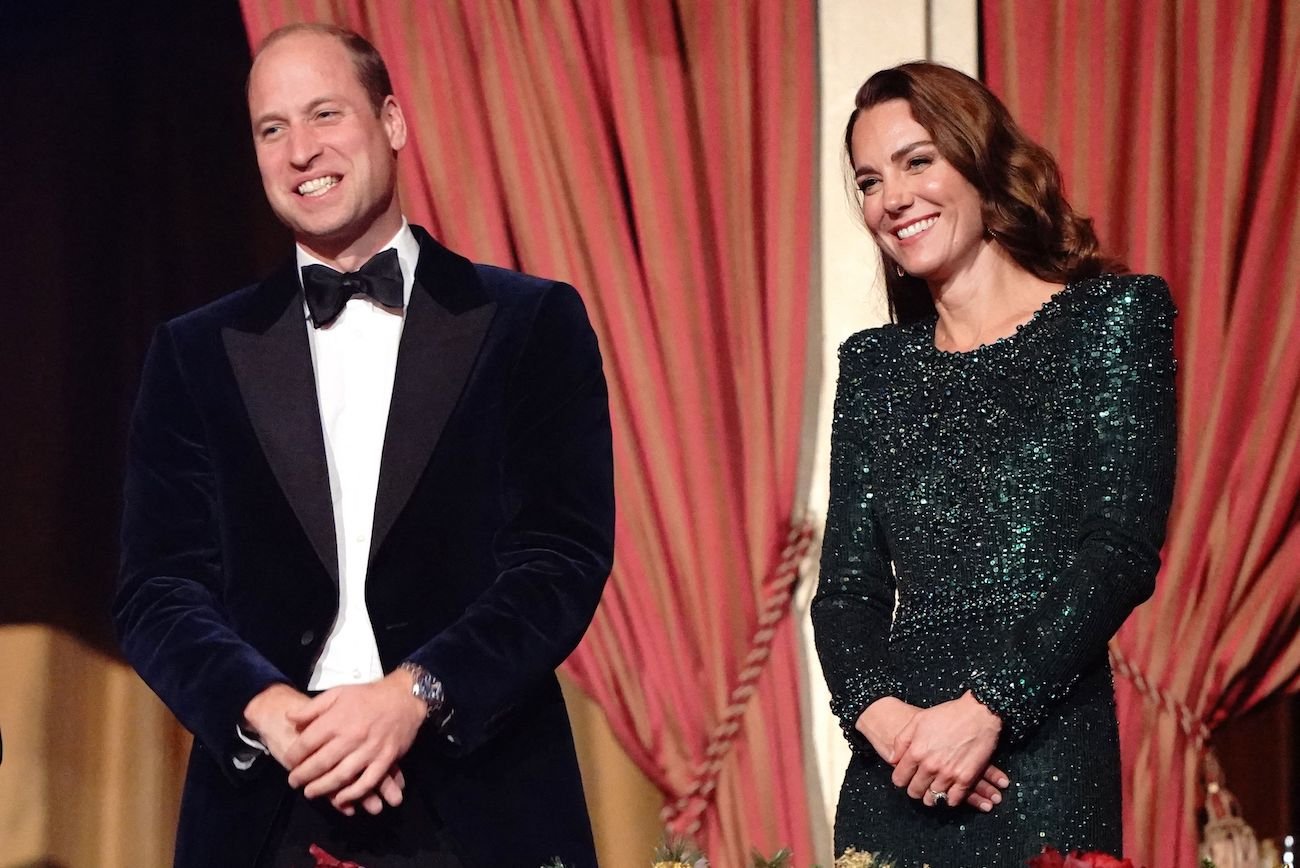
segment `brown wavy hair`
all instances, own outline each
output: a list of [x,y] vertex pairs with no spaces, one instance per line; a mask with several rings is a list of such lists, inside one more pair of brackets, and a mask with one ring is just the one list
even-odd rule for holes
[[[1063,193],[1059,168],[1051,153],[1024,133],[998,98],[982,83],[950,67],[930,62],[911,62],[875,73],[859,89],[845,132],[845,151],[852,169],[851,140],[855,124],[863,110],[894,99],[907,101],[914,119],[927,130],[941,155],[980,193],[984,227],[1021,267],[1044,280],[1061,283],[1098,275],[1104,271],[1123,271],[1122,264],[1102,254],[1090,219],[1074,212]],[[896,270],[897,263],[881,249],[890,313],[894,322],[909,323],[936,313],[926,281]]]

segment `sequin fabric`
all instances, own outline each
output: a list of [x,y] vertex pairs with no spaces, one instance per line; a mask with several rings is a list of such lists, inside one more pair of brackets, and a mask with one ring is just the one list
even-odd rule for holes
[[[853,748],[837,811],[834,847],[882,852],[904,866],[1022,866],[1045,845],[1119,853],[1122,845],[1118,737],[1106,645],[1133,608],[1152,593],[1173,484],[1175,437],[1173,306],[1165,282],[1158,277],[1105,275],[1065,286],[1013,335],[966,353],[947,353],[933,346],[934,320],[862,331],[843,344],[832,437],[831,491],[819,584],[812,608],[817,647],[835,711]],[[1002,718],[1005,727],[993,762],[1012,779],[1003,801],[988,815],[969,807],[927,807],[890,783],[891,769],[852,727],[863,708],[890,694],[922,707],[959,697],[968,689]]]

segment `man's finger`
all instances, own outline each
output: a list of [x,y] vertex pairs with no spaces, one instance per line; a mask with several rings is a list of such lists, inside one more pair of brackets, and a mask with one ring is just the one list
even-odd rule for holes
[[310,799],[333,794],[332,799],[337,804],[351,803],[357,800],[375,788],[373,784],[344,798],[339,798],[337,794],[351,785],[365,773],[371,762],[367,756],[352,752],[343,757],[338,763],[307,783],[303,790],[304,796]]
[[391,766],[392,758],[385,750],[370,758],[353,781],[341,780],[337,794],[334,798],[342,802],[349,802],[361,799],[368,793],[375,791],[384,779],[388,777],[388,770]]
[[292,766],[288,780],[291,787],[298,788],[310,784],[335,767],[351,753],[347,746],[335,739],[306,756],[298,763]]
[[309,757],[316,753],[334,740],[335,734],[330,728],[320,725],[318,722],[301,730],[287,748],[285,752],[284,761],[289,768],[295,769]]
[[339,695],[335,692],[327,690],[285,714],[288,719],[300,728],[304,727],[333,705]]
[[378,791],[379,794],[390,807],[398,807],[402,802],[404,798],[402,787],[395,779],[394,774],[390,774],[381,781]]

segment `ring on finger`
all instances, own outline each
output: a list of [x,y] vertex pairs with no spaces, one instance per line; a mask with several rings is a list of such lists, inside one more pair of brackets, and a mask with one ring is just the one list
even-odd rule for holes
[[932,787],[929,791],[935,805],[946,804],[948,800],[948,796],[946,791],[935,791]]

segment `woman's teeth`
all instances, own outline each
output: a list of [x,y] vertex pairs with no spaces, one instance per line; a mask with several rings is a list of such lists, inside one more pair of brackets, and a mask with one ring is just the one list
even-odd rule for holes
[[935,216],[917,222],[904,227],[896,232],[898,239],[905,239],[913,236],[933,226],[937,221],[939,217]]

